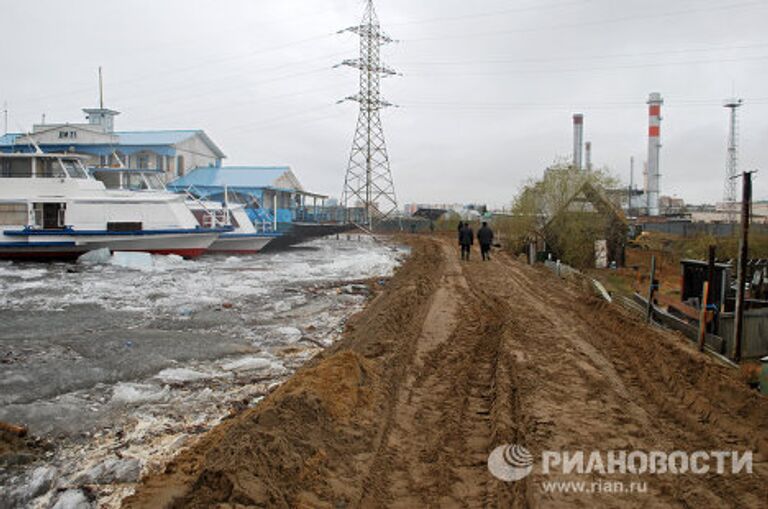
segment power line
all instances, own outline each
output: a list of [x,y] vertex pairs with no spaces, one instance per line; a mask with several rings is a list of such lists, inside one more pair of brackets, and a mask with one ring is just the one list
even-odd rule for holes
[[[271,96],[251,96],[246,100],[224,103],[220,102],[206,108],[201,108],[197,107],[189,111],[196,115],[213,111],[224,112],[229,108],[241,110],[245,108],[260,105],[273,105],[281,99],[302,97],[303,96],[311,96],[337,89],[337,84],[324,87],[314,87]],[[173,113],[165,113],[165,114],[143,117],[143,120],[151,122],[161,119],[170,118],[170,114],[175,116],[172,118],[179,118]]]
[[439,17],[421,20],[408,21],[390,24],[393,26],[404,26],[422,24],[427,24],[446,21],[463,21],[469,19],[492,17],[504,14],[527,12],[535,12],[563,7],[582,5],[586,3],[590,3],[594,0],[580,0],[576,1],[560,2],[556,3],[514,8],[471,14],[452,16]]
[[469,60],[437,61],[433,60],[425,61],[400,61],[400,65],[432,65],[441,66],[464,65],[491,64],[555,62],[581,60],[605,60],[617,58],[652,56],[675,54],[700,53],[762,48],[768,47],[768,42],[763,43],[733,46],[721,46],[705,48],[675,49],[670,49],[647,52],[634,52],[598,55],[578,55],[554,57],[533,57],[480,60],[475,59]]
[[[532,102],[519,103],[497,102],[486,102],[476,103],[441,101],[406,101],[401,104],[405,108],[430,109],[483,110],[495,111],[500,110],[555,110],[572,111],[576,109],[594,110],[633,109],[645,106],[646,102],[634,100],[622,101],[571,101],[567,103]],[[682,99],[667,101],[670,108],[705,107],[722,107],[722,102],[717,99]],[[745,99],[753,104],[768,104],[768,97]]]
[[766,2],[758,0],[722,5],[706,8],[695,8],[658,13],[640,14],[611,18],[600,20],[532,27],[472,33],[463,33],[459,34],[405,39],[408,43],[427,41],[435,41],[453,39],[464,39],[476,37],[492,37],[504,35],[577,28],[600,26],[618,23],[677,16],[695,13],[728,10],[744,7],[759,6],[766,6]]
[[[229,56],[222,56],[221,53],[213,54],[208,59],[199,59],[193,64],[178,66],[168,66],[156,71],[122,80],[114,87],[118,89],[141,82],[156,82],[158,77],[179,74],[187,71],[199,69],[212,64],[217,64],[251,58],[255,56],[294,47],[324,39],[329,39],[336,35],[332,33],[325,33],[277,45],[261,48]],[[93,91],[93,86],[89,86],[56,93],[36,96],[35,101],[40,101],[82,94]],[[23,102],[24,98],[18,101]]]
[[437,73],[431,72],[428,74],[408,73],[409,76],[418,77],[470,76],[497,76],[531,74],[558,74],[588,72],[613,71],[623,69],[632,69],[690,65],[705,65],[719,63],[727,63],[768,60],[768,55],[762,56],[736,58],[682,61],[664,62],[657,62],[637,64],[614,65],[609,67],[589,67],[546,69],[524,69],[516,68],[512,70],[501,72],[481,72]]

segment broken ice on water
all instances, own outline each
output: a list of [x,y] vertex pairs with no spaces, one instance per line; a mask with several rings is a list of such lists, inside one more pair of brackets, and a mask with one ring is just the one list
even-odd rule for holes
[[92,502],[79,487],[99,484],[99,505],[114,506],[127,493],[135,473],[159,465],[190,440],[234,410],[257,403],[275,383],[285,379],[295,368],[338,337],[346,317],[365,300],[365,292],[349,291],[348,282],[391,274],[405,251],[365,240],[359,241],[320,239],[293,251],[249,257],[205,257],[195,261],[138,254],[90,253],[75,264],[0,264],[0,421],[28,424],[30,432],[54,444],[52,456],[0,472],[0,506],[71,507]]

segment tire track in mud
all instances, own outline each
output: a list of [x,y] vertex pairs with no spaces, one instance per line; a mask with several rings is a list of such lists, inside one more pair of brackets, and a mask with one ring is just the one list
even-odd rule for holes
[[508,430],[499,431],[499,423],[512,424],[518,404],[510,403],[510,370],[503,354],[506,324],[502,313],[494,312],[498,304],[473,291],[467,283],[456,257],[447,246],[443,245],[447,268],[432,299],[425,323],[416,346],[417,356],[398,395],[393,414],[394,424],[384,438],[383,447],[368,476],[385,489],[360,500],[360,507],[383,505],[390,507],[470,507],[509,506],[519,494],[508,490],[491,477],[486,468],[487,457],[499,434],[508,435]]
[[[596,450],[620,449],[633,450],[754,450],[758,455],[757,461],[766,456],[765,432],[760,430],[767,417],[765,402],[737,382],[725,369],[691,349],[674,335],[652,329],[624,312],[565,285],[546,272],[538,271],[502,256],[496,268],[500,280],[512,284],[509,311],[522,317],[526,323],[523,338],[529,354],[537,356],[532,374],[538,378],[539,385],[525,401],[534,414],[555,416],[552,429],[534,441],[536,447]],[[764,463],[754,467],[762,476],[735,476],[725,479],[714,475],[646,476],[652,496],[614,497],[611,502],[622,500],[622,506],[645,506],[651,497],[664,506],[704,507],[727,506],[759,507],[768,501]],[[547,388],[548,380],[558,380],[574,397],[575,405],[561,401],[552,408],[542,402],[558,402],[555,386]],[[543,495],[541,504],[556,507],[563,500]],[[735,408],[741,417],[751,413],[751,418],[739,422],[733,416]],[[595,499],[587,497],[590,505],[599,505]],[[569,503],[578,502],[578,497],[567,497]],[[719,395],[713,388],[727,386]]]

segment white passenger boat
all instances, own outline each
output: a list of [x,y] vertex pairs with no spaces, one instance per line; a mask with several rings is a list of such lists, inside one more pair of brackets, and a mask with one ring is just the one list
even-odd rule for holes
[[[244,206],[238,203],[222,202],[207,200],[200,200],[187,193],[186,204],[194,216],[199,226],[206,229],[230,229],[223,232],[208,248],[207,253],[232,254],[254,254],[260,251],[280,234],[272,232],[260,232],[249,218]],[[133,191],[145,195],[169,195],[178,197],[183,195],[168,192],[161,180],[162,171],[149,169],[107,168],[91,168],[89,172],[109,189]]]
[[74,258],[87,251],[106,247],[113,251],[142,251],[159,254],[175,254],[187,257],[200,256],[223,233],[231,231],[231,227],[203,228],[185,204],[184,197],[170,194],[138,194],[125,190],[107,190],[103,183],[96,180],[89,175],[80,156],[69,154],[38,153],[0,154],[0,259],[51,259]]
[[210,201],[188,200],[187,205],[203,227],[218,227],[228,225],[233,227],[234,231],[222,233],[214,243],[208,249],[208,253],[235,254],[254,254],[259,252],[280,234],[271,232],[259,232],[250,219],[243,205],[216,202]]

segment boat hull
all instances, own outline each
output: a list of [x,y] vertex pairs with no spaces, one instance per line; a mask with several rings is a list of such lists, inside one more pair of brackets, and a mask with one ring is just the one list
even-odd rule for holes
[[145,252],[162,255],[176,255],[188,258],[194,258],[202,255],[214,244],[219,237],[219,233],[200,233],[198,234],[169,234],[134,237],[124,237],[118,236],[102,239],[85,239],[81,241],[87,245],[89,250],[105,248],[115,251]]
[[73,261],[89,250],[83,246],[79,246],[72,242],[29,243],[29,242],[0,242],[0,260],[23,261]]
[[271,236],[259,234],[223,234],[209,247],[208,252],[212,254],[255,254],[261,251],[271,242],[275,239],[275,236]]
[[146,231],[119,233],[111,232],[89,232],[69,230],[59,231],[45,231],[21,230],[19,231],[5,231],[0,240],[0,259],[11,260],[72,260],[86,252],[104,248],[115,251],[145,252],[162,255],[176,255],[188,258],[194,258],[204,254],[223,232],[219,230],[188,230]]

